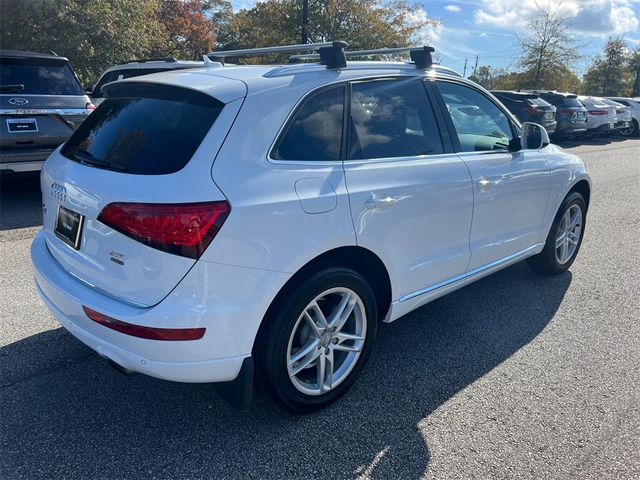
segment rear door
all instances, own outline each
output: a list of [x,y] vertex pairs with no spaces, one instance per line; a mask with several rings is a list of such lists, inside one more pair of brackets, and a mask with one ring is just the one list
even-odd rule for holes
[[528,150],[511,151],[511,145],[518,132],[507,114],[483,92],[470,86],[451,81],[440,80],[435,82],[446,110],[459,155],[469,169],[473,182],[474,211],[470,237],[471,258],[467,269],[471,272],[521,253],[543,241],[542,224],[549,192],[549,174],[546,159],[540,151]]
[[412,298],[445,285],[464,274],[470,257],[469,240],[473,201],[471,181],[467,167],[442,138],[437,121],[422,78],[384,79],[359,81],[351,83],[349,143],[344,166],[358,244],[378,254],[390,270],[394,300]]
[[[53,153],[45,165],[41,178],[44,215],[43,227],[49,252],[69,274],[106,294],[135,305],[148,306],[158,303],[172,290],[194,264],[199,254],[182,244],[178,237],[200,227],[201,203],[209,206],[224,202],[225,198],[215,185],[210,174],[213,161],[239,109],[246,90],[242,82],[220,78],[214,81],[228,92],[236,92],[226,103],[199,91],[179,86],[123,81],[112,85],[110,96],[95,110],[61,149]],[[161,237],[151,238],[150,231],[167,232]],[[192,210],[186,213],[175,209],[186,205]],[[203,82],[211,84],[211,76],[202,75]],[[197,84],[198,73],[186,81]]]

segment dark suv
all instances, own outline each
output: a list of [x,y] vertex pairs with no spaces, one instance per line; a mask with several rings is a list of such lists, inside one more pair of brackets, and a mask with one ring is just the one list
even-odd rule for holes
[[501,102],[522,122],[532,122],[541,125],[547,130],[548,134],[554,133],[556,128],[556,109],[554,106],[542,99],[536,94],[525,92],[501,91],[492,91],[491,93]]
[[573,137],[587,132],[587,110],[578,99],[576,94],[551,91],[533,91],[529,93],[534,93],[549,103],[556,107],[556,118],[557,124],[555,134],[558,137]]
[[38,171],[51,152],[68,138],[94,107],[90,100],[84,93],[79,81],[66,58],[53,55],[28,52],[0,50],[0,172],[19,172]]

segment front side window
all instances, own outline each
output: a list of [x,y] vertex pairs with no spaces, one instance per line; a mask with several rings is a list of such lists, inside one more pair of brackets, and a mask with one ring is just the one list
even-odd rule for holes
[[329,161],[340,160],[343,127],[344,87],[341,86],[318,92],[304,102],[294,115],[274,149],[273,158],[283,160],[312,161]]
[[465,152],[503,150],[508,150],[513,134],[509,119],[499,107],[487,97],[478,91],[460,84],[448,82],[436,82],[437,87],[441,94],[445,103],[460,143],[460,151]]
[[421,80],[417,79],[379,80],[353,83],[351,95],[351,115],[349,159],[362,159],[408,157],[443,153],[443,146],[432,108]]

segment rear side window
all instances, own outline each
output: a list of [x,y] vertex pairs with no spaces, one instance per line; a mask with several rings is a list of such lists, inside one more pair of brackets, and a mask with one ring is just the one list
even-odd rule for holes
[[[69,64],[65,61],[54,59],[28,58],[0,58],[0,81],[3,87],[3,93],[51,95],[83,95],[82,89]],[[13,87],[10,91],[4,90],[8,87]]]
[[148,175],[170,174],[182,169],[189,161],[223,108],[224,104],[206,94],[178,87],[137,83],[113,84],[108,90],[108,97],[81,125],[63,147],[62,152],[69,159],[100,168],[137,174]]
[[432,108],[421,80],[417,79],[379,80],[353,83],[351,95],[351,125],[349,159],[362,159],[408,157],[443,153],[443,146]]
[[329,161],[340,160],[342,141],[344,100],[345,88],[341,86],[316,93],[303,103],[292,118],[280,139],[276,144],[272,157],[276,159],[306,161]]

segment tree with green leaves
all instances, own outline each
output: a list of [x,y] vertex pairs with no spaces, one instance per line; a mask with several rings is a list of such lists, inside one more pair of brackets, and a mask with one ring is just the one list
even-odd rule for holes
[[160,28],[157,18],[158,0],[0,0],[0,43],[3,49],[25,50],[48,53],[52,51],[68,58],[81,80],[86,83],[95,79],[108,67],[131,59],[147,56]]
[[[307,39],[311,43],[333,40],[344,40],[348,42],[351,49],[361,49],[402,46],[424,41],[420,36],[425,27],[438,25],[437,21],[426,16],[420,5],[403,0],[390,0],[379,2],[372,2],[368,0],[308,0],[308,23],[306,27]],[[226,46],[230,48],[260,47],[285,44],[300,43],[302,31],[302,2],[295,0],[266,0],[257,3],[252,9],[238,11],[231,22],[236,37]]]
[[557,88],[557,73],[559,69],[570,69],[579,58],[576,43],[569,31],[570,25],[568,17],[558,14],[558,4],[555,8],[547,7],[539,7],[537,13],[528,23],[529,36],[519,39],[521,51],[519,64],[528,75],[529,82],[528,87],[537,89],[544,88]]
[[602,54],[596,56],[584,76],[584,92],[590,95],[607,96],[625,96],[631,93],[634,77],[634,70],[632,69],[631,60],[632,55],[625,42],[621,37],[610,37],[605,45]]

